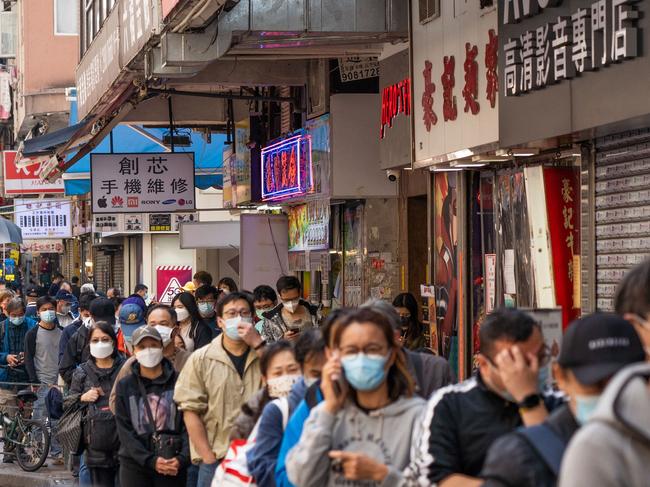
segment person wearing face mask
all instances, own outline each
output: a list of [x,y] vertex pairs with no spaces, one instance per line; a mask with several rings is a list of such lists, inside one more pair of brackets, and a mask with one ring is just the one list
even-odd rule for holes
[[[302,374],[292,387],[288,396],[282,400],[286,401],[285,408],[276,402],[271,402],[264,407],[260,418],[256,441],[252,450],[247,456],[249,471],[255,479],[257,484],[272,487],[276,485],[275,478],[275,471],[285,429],[284,425],[288,424],[288,419],[292,414],[305,395],[307,388],[313,385],[320,379],[322,370],[326,360],[325,355],[325,344],[320,329],[311,329],[301,333],[296,343],[294,352]],[[268,346],[269,350],[276,344]]]
[[147,310],[149,304],[150,298],[148,291],[148,287],[143,284],[137,284],[134,289],[134,292],[124,301],[124,305],[133,304],[138,305],[142,310],[143,314],[145,314]]
[[362,308],[350,314],[334,333],[333,348],[323,369],[321,387],[325,400],[313,409],[305,425],[299,443],[289,452],[286,464],[289,480],[297,486],[333,486],[347,483],[372,486],[387,485],[398,485],[404,480],[402,470],[409,464],[411,439],[426,401],[414,395],[414,385],[407,368],[403,352],[395,338],[391,324],[385,316],[369,308]]
[[274,309],[265,313],[261,334],[269,344],[283,338],[292,341],[296,340],[300,332],[306,329],[319,326],[317,308],[312,306],[301,298],[301,283],[295,276],[283,276],[278,281],[276,287],[281,301]]
[[163,340],[155,327],[143,326],[134,332],[132,338],[136,360],[132,368],[132,372],[117,382],[116,390],[115,416],[120,443],[119,454],[120,467],[119,482],[120,487],[176,487],[185,485],[189,460],[189,447],[187,434],[183,421],[183,415],[178,409],[173,399],[174,389],[178,377],[171,364],[163,355]]
[[171,306],[173,307],[176,313],[181,336],[183,340],[186,350],[190,353],[205,346],[211,342],[213,337],[212,332],[202,319],[194,297],[190,292],[183,292],[178,294],[173,298]]
[[[0,411],[13,415],[17,406],[15,395],[24,386],[18,385],[28,382],[29,378],[24,364],[25,338],[28,331],[36,326],[36,322],[32,319],[25,316],[25,304],[20,298],[14,298],[7,304],[6,309],[8,316],[0,325],[0,375]],[[4,448],[3,463],[13,463],[13,445],[8,442]]]
[[65,289],[60,289],[55,298],[57,303],[56,310],[56,315],[58,324],[61,328],[65,328],[75,321],[72,311],[72,304],[75,299],[73,295]]
[[416,350],[427,346],[427,341],[424,333],[425,329],[418,317],[418,304],[416,298],[410,293],[402,293],[397,296],[392,303],[400,317],[401,323],[401,338],[402,346],[410,350]]
[[267,346],[260,360],[260,369],[264,386],[241,407],[241,411],[230,430],[230,440],[245,439],[249,437],[265,406],[274,399],[288,396],[292,387],[301,377],[299,364],[296,359],[292,345],[288,341],[282,340]]
[[[555,410],[541,425],[521,429],[503,436],[494,442],[489,450],[480,477],[484,480],[483,487],[554,487],[557,483],[562,457],[567,445],[579,428],[591,419],[607,384],[615,374],[626,366],[643,359],[644,353],[642,345],[631,324],[614,314],[596,313],[577,320],[570,325],[564,335],[558,362],[553,364],[554,376],[560,389],[568,396],[568,402]],[[582,475],[574,478],[572,485],[602,485],[595,480],[589,483]],[[592,448],[580,449],[589,455],[595,454]],[[600,461],[608,456],[598,456]]]
[[210,285],[205,285],[198,287],[195,293],[195,297],[200,315],[203,321],[211,330],[213,338],[217,336],[221,333],[221,329],[218,326],[216,312],[216,304],[221,293],[218,289]]
[[[31,383],[38,384],[37,394],[38,398],[33,407],[33,418],[38,419],[45,419],[48,415],[45,400],[50,388],[58,383],[58,355],[59,343],[63,330],[57,325],[56,314],[56,301],[48,296],[39,298],[37,303],[39,320],[38,325],[30,329],[25,336],[25,366]],[[62,451],[60,445],[54,436],[56,429],[56,421],[52,421],[52,441],[50,451],[55,460],[55,464],[62,464]]]
[[546,383],[550,354],[544,342],[539,324],[526,313],[513,309],[498,309],[487,316],[481,325],[479,335],[481,347],[478,359],[479,367],[475,376],[461,383],[438,390],[431,398],[426,406],[421,425],[423,433],[413,446],[414,454],[406,474],[409,484],[439,484],[447,486],[479,486],[484,481],[478,477],[489,448],[496,439],[524,425],[531,426],[543,422],[551,411],[563,403],[563,398],[549,390]]
[[228,277],[224,277],[218,282],[217,287],[223,294],[228,294],[234,292],[238,292],[239,290],[237,285],[233,279]]
[[90,313],[90,305],[93,300],[97,298],[97,295],[93,293],[85,293],[80,296],[79,303],[79,310],[80,314],[79,319],[76,320],[64,329],[61,338],[59,345],[59,364],[64,356],[68,343],[74,334],[78,331],[81,326],[85,326],[89,329],[92,324],[92,319]]
[[64,401],[64,409],[85,407],[85,417],[83,425],[84,458],[85,464],[89,469],[93,487],[115,487],[118,469],[117,449],[119,445],[114,417],[108,408],[109,393],[112,389],[124,360],[116,348],[117,339],[113,327],[107,323],[99,321],[91,326],[89,338],[90,359],[78,367],[74,372],[71,385]]
[[253,324],[254,308],[251,297],[247,294],[235,292],[224,296],[217,305],[218,322],[223,332],[208,345],[194,352],[189,358],[179,376],[175,391],[174,399],[182,410],[189,435],[193,462],[199,465],[197,485],[201,487],[209,486],[219,463],[225,456],[229,446],[229,434],[235,418],[240,409],[261,387],[261,374],[258,353],[262,353],[265,344]]
[[259,285],[253,291],[254,303],[256,311],[256,326],[258,332],[262,332],[262,328],[265,317],[266,314],[271,312],[277,305],[278,298],[276,293],[271,286],[263,285]]

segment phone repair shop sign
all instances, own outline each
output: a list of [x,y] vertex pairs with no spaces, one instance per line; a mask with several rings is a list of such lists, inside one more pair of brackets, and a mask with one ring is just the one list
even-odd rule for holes
[[4,193],[7,195],[20,195],[33,194],[64,193],[64,184],[61,178],[58,179],[53,183],[41,179],[39,174],[42,166],[38,163],[18,168],[15,163],[16,151],[3,151],[4,183]]
[[171,304],[172,300],[178,293],[183,292],[182,286],[186,283],[192,280],[193,275],[191,266],[158,266],[156,270],[157,284],[157,298],[160,303],[165,304]]
[[71,222],[71,209],[70,200],[64,199],[34,199],[18,200],[14,200],[15,212],[15,223],[21,228],[23,239],[29,239],[52,238],[70,238],[72,229]]
[[91,154],[92,213],[136,213],[190,211],[195,209],[194,158],[194,153],[125,153],[121,154]]

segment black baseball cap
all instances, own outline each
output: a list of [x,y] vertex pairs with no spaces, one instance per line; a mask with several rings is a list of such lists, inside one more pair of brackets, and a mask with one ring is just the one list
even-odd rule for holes
[[594,313],[574,321],[568,328],[563,338],[558,364],[562,367],[572,371],[580,383],[587,385],[592,385],[610,377],[629,364],[645,361],[645,352],[642,344],[632,324],[618,315],[607,313]]
[[26,288],[26,296],[29,297],[38,298],[39,296],[38,289],[34,286],[30,286]]

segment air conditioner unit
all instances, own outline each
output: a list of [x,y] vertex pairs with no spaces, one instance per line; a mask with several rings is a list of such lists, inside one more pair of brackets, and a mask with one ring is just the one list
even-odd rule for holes
[[0,12],[0,58],[14,58],[16,55],[17,33],[17,16],[16,12],[11,11],[9,12]]

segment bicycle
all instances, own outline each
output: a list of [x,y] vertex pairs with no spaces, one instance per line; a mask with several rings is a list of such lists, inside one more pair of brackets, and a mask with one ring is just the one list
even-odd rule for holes
[[48,420],[43,421],[28,418],[25,412],[26,408],[37,400],[37,395],[30,389],[25,389],[17,392],[16,399],[18,407],[14,417],[4,411],[0,411],[0,428],[2,428],[2,435],[0,439],[6,447],[8,442],[14,446],[16,460],[21,469],[28,472],[34,472],[43,466],[49,453],[51,437],[51,428]]

